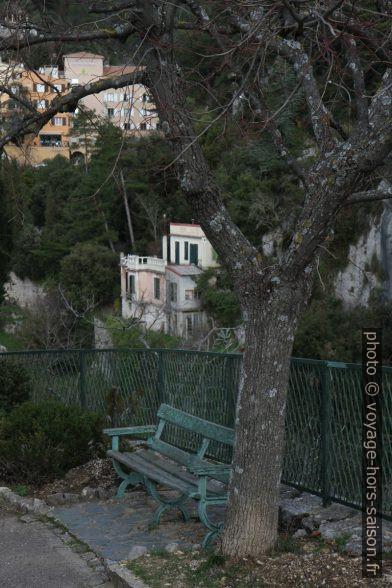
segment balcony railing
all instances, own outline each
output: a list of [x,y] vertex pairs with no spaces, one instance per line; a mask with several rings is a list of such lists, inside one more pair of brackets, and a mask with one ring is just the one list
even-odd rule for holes
[[121,260],[121,265],[129,269],[140,270],[146,269],[151,269],[154,271],[159,271],[164,272],[166,265],[166,261],[162,259],[155,257],[145,256],[130,255],[126,256],[123,256]]

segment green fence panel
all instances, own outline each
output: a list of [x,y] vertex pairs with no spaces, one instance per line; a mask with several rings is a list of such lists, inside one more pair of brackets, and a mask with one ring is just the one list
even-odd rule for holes
[[[31,381],[33,400],[41,402],[54,397],[69,405],[77,405],[101,413],[108,426],[155,424],[158,406],[163,402],[193,414],[229,427],[234,427],[236,402],[241,378],[242,355],[165,349],[109,349],[105,350],[59,350],[0,353],[0,362],[12,362],[23,366]],[[362,394],[360,365],[292,358],[286,412],[285,449],[282,480],[286,483],[322,496],[324,504],[332,500],[360,507],[361,503],[361,408]],[[389,518],[392,514],[392,368],[383,368],[383,513]],[[172,426],[165,428],[165,439],[187,449],[194,449],[201,443],[197,437]],[[230,462],[232,450],[213,443],[208,450],[211,457]]]

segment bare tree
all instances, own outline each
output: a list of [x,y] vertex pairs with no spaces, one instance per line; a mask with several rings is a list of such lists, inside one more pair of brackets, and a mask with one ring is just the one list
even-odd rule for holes
[[[359,1],[249,2],[222,0],[213,3],[200,0],[130,0],[124,3],[98,2],[92,9],[113,19],[109,28],[98,20],[95,27],[62,30],[31,22],[25,15],[17,28],[9,29],[0,44],[4,50],[17,50],[47,42],[84,41],[94,39],[123,41],[134,34],[138,41],[139,71],[108,83],[104,87],[119,87],[137,81],[147,85],[154,99],[164,132],[174,151],[173,164],[185,198],[232,278],[240,304],[246,333],[242,381],[236,416],[236,438],[222,551],[229,556],[256,556],[272,547],[277,537],[278,504],[283,452],[285,408],[290,358],[296,326],[310,297],[319,256],[331,236],[336,216],[342,206],[359,198],[372,200],[385,161],[392,148],[392,125],[391,17],[386,3]],[[254,133],[268,132],[279,155],[295,176],[303,191],[303,206],[294,226],[290,244],[278,260],[267,263],[231,219],[223,203],[220,191],[201,149],[199,137],[194,130],[194,116],[187,106],[187,96],[195,83],[211,94],[211,88],[201,75],[189,79],[180,66],[181,40],[176,31],[188,31],[211,38],[215,61],[236,82],[231,98],[211,109],[214,121],[243,112]],[[304,123],[309,126],[314,148],[314,159],[311,164],[295,158],[268,102],[267,73],[277,59],[282,60],[295,75],[304,96]],[[34,132],[57,111],[73,110],[81,96],[103,89],[101,82],[73,90],[67,96],[59,97],[43,115],[28,111],[0,142],[0,147],[23,132]],[[342,87],[349,97],[350,126],[339,115],[342,101],[336,99]],[[291,97],[286,97],[280,108],[286,107]],[[390,190],[385,190],[384,197],[391,198]]]

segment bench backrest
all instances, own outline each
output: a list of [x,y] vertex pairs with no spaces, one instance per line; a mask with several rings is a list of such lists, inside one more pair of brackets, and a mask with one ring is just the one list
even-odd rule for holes
[[200,435],[204,438],[234,446],[234,430],[215,423],[210,422],[170,406],[166,404],[162,404],[158,411],[158,415],[159,419]]
[[[198,434],[202,437],[202,441],[197,451],[197,457],[202,461],[206,451],[207,451],[210,441],[214,441],[234,446],[234,430],[205,420],[165,404],[162,404],[158,411],[159,423],[155,436],[148,440],[148,446],[166,456],[186,466],[190,464],[195,458],[195,454],[186,451],[160,439],[166,424],[171,424],[190,432]],[[217,476],[218,480],[222,476]]]

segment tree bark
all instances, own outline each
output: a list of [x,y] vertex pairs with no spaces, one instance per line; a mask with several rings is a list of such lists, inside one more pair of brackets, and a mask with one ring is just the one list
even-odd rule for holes
[[278,278],[271,280],[264,278],[243,309],[245,324],[245,347],[241,388],[237,404],[235,428],[236,437],[229,490],[229,498],[222,544],[223,553],[231,557],[239,558],[248,556],[257,557],[273,548],[276,542],[278,528],[279,494],[283,458],[285,410],[291,355],[296,326],[310,296],[312,276],[295,283]]

